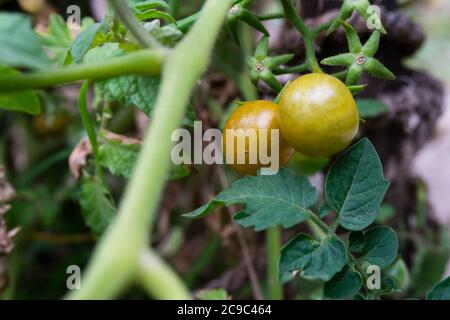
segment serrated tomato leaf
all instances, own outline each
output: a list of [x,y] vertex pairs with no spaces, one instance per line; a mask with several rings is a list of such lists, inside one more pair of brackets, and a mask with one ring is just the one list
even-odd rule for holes
[[296,177],[289,169],[283,168],[275,175],[254,176],[247,176],[234,182],[229,189],[223,191],[207,204],[192,212],[184,216],[194,218],[200,218],[207,215],[217,208],[241,203],[244,207],[241,213],[235,216],[235,221],[245,227],[254,227],[256,231],[263,230],[280,225],[286,228],[292,227],[308,218],[310,214],[308,208],[314,204],[317,198],[317,194],[315,189],[306,177]]
[[342,271],[338,273],[329,281],[325,283],[324,288],[324,295],[329,298],[334,299],[343,299],[348,298],[354,296],[358,294],[362,286],[362,278],[360,274],[354,271],[347,267],[345,267]]
[[389,184],[383,176],[382,165],[374,147],[368,139],[364,138],[355,144],[342,155],[338,159],[329,172],[326,179],[326,199],[329,206],[338,214],[338,218],[341,226],[349,230],[358,231],[372,224],[380,210],[380,204],[383,199]]
[[347,251],[345,245],[339,238],[334,236],[325,238],[321,243],[313,239],[309,235],[303,234],[299,234],[282,248],[279,265],[279,278],[282,283],[290,281],[294,276],[294,272],[301,272],[302,276],[310,278],[317,278],[328,282],[334,275],[343,269],[347,262]]
[[106,140],[106,142],[101,144],[99,149],[101,161],[102,165],[108,169],[113,175],[119,176],[123,176],[127,178],[131,177],[132,170],[140,150],[140,145],[136,144],[124,144],[117,140]]
[[84,178],[83,176],[79,200],[85,222],[96,236],[100,236],[110,224],[116,213],[116,209],[114,205],[110,194],[108,190],[101,179],[95,176],[89,176]]
[[[102,81],[96,82],[96,91],[103,99],[110,101],[118,101],[122,106],[127,107],[134,105],[144,112],[147,116],[151,116],[156,100],[160,83],[160,79],[154,77],[129,75]],[[118,44],[107,43],[105,45],[91,49],[86,55],[84,61],[89,63],[93,63],[111,58],[126,55],[125,51],[119,48]]]
[[[135,143],[130,142],[126,143],[117,139],[109,139],[104,135],[99,151],[102,166],[106,167],[114,176],[122,176],[126,178],[130,178],[139,154],[141,150],[141,146],[139,142]],[[178,180],[189,176],[190,172],[189,168],[184,165],[172,165],[169,174],[169,180]],[[134,139],[126,139],[130,141]]]
[[370,264],[377,265],[381,268],[386,267],[395,261],[398,253],[398,249],[399,245],[397,236],[395,232],[392,228],[388,227],[375,227],[365,232],[364,234],[363,259],[370,263]]

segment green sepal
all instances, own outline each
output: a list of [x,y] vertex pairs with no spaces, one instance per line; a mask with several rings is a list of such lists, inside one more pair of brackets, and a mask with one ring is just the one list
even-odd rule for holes
[[378,50],[381,36],[380,32],[376,31],[374,31],[371,35],[369,39],[364,45],[362,49],[362,53],[366,56],[369,57],[373,57]]
[[272,69],[281,65],[285,64],[294,58],[296,56],[293,54],[283,54],[285,55],[281,55],[267,58],[267,62],[266,64],[269,69]]
[[381,63],[377,60],[373,58],[368,58],[364,65],[364,70],[373,76],[381,79],[388,80],[395,80],[396,76],[388,69]]
[[255,58],[259,60],[262,60],[266,58],[268,54],[268,51],[269,39],[267,36],[263,36],[259,42],[258,43],[255,52]]
[[281,84],[272,72],[268,70],[267,70],[263,72],[262,71],[260,78],[262,80],[271,87],[274,91],[279,92],[281,92],[283,88],[283,87]]
[[333,74],[333,76],[343,81],[346,79],[348,72],[348,70],[344,70]]
[[348,43],[349,50],[353,53],[357,53],[361,52],[363,47],[357,32],[352,26],[344,22],[342,22],[343,27],[344,27]]
[[352,65],[354,63],[355,59],[355,58],[354,54],[350,53],[342,53],[344,54],[340,54],[327,58],[324,59],[320,62],[324,65],[331,66],[344,66],[348,67]]
[[255,14],[248,10],[244,8],[241,8],[237,15],[238,18],[254,28],[255,29],[261,32],[268,37],[270,35],[268,31]]
[[348,86],[349,91],[354,95],[355,95],[363,91],[368,86],[366,85],[351,85],[353,86]]
[[231,37],[238,47],[240,47],[240,39],[238,29],[238,20],[234,19],[232,19],[228,21],[226,28]]
[[353,64],[349,69],[346,80],[346,85],[349,86],[357,86],[360,79],[363,72],[363,67],[359,65],[355,64]]

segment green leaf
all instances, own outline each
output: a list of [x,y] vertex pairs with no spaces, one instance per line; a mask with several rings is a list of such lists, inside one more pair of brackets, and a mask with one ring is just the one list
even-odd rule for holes
[[190,170],[187,166],[183,165],[172,165],[170,169],[169,176],[169,180],[179,180],[188,177],[190,174]]
[[321,243],[313,239],[309,235],[303,234],[299,234],[282,248],[279,265],[279,278],[282,283],[289,281],[294,277],[294,272],[301,271],[302,276],[309,278],[317,278],[328,281],[337,273],[343,269],[347,262],[347,251],[343,242],[337,237],[333,236],[327,238]]
[[165,1],[159,0],[140,1],[132,0],[134,1],[130,1],[133,8],[134,8],[140,11],[143,11],[151,9],[162,8],[167,10],[171,9],[169,5]]
[[373,146],[368,139],[364,138],[358,142],[340,156],[327,175],[325,191],[327,203],[337,214],[341,226],[347,229],[356,231],[361,230],[370,225],[375,219],[380,209],[380,204],[383,199],[388,187],[388,182],[384,179],[380,160]]
[[76,37],[74,41],[70,50],[75,63],[81,63],[86,53],[90,50],[93,43],[99,33],[105,30],[105,23],[94,23],[88,27]]
[[[114,176],[122,176],[126,178],[130,178],[135,164],[141,149],[141,145],[138,143],[124,143],[117,139],[109,139],[105,136],[103,136],[103,142],[99,149],[99,152],[102,166],[106,167]],[[179,180],[188,176],[189,176],[190,172],[189,168],[184,165],[172,165],[169,174],[169,180]]]
[[102,165],[107,168],[114,175],[119,176],[123,176],[129,178],[131,175],[134,164],[138,156],[140,149],[140,144],[124,144],[117,140],[106,140],[106,142],[100,146],[99,152],[101,160]]
[[51,67],[51,62],[45,53],[39,38],[32,28],[31,19],[24,15],[16,13],[10,13],[0,12],[0,63],[19,68],[44,69]]
[[436,285],[427,295],[427,300],[450,300],[450,277],[449,277],[444,280]]
[[381,63],[377,60],[373,58],[368,58],[364,65],[364,70],[370,74],[371,75],[377,78],[387,80],[395,80],[396,76],[387,68]]
[[168,22],[176,24],[176,21],[170,14],[160,11],[153,9],[149,9],[151,10],[144,11],[136,15],[137,19],[141,21],[153,19],[162,19],[168,21]]
[[434,286],[445,274],[450,256],[450,252],[446,249],[442,247],[442,245],[438,243],[431,246],[425,246],[419,249],[415,257],[412,272],[412,286],[416,294],[422,295]]
[[381,268],[387,267],[394,262],[396,258],[398,253],[398,249],[399,245],[397,236],[395,232],[392,228],[388,227],[376,227],[365,232],[364,236],[363,259],[373,265],[377,265]]
[[[148,116],[152,115],[158,92],[161,79],[147,76],[140,76],[130,75],[102,81],[96,83],[97,92],[100,92],[104,99],[111,101],[118,101],[122,106],[126,107],[134,105],[144,112]],[[93,63],[114,57],[125,55],[125,51],[119,48],[117,44],[108,43],[100,47],[97,47],[91,50],[86,54],[85,61],[88,62]]]
[[229,295],[228,294],[226,290],[219,288],[217,289],[203,290],[199,292],[196,294],[196,298],[202,300],[227,300]]
[[310,214],[308,208],[314,204],[317,198],[316,190],[311,185],[309,181],[306,177],[297,177],[288,169],[282,168],[276,175],[254,176],[248,176],[233,183],[229,189],[223,191],[207,204],[184,216],[192,218],[200,218],[207,215],[217,208],[237,204],[243,204],[244,208],[242,212],[235,216],[235,221],[245,227],[253,226],[258,231],[273,227],[280,225],[287,229],[307,219]]
[[349,251],[353,253],[358,253],[363,251],[365,240],[364,235],[362,232],[358,231],[354,231],[350,233],[349,238]]
[[[41,102],[36,92],[32,90],[25,90],[27,91],[22,91],[5,94],[0,94],[0,109],[4,109],[12,111],[23,112],[32,115],[39,115],[41,112]],[[0,65],[0,73],[4,75],[7,74],[14,74],[18,72],[13,69]]]
[[111,196],[101,179],[95,176],[85,177],[82,180],[81,190],[79,199],[84,219],[86,223],[91,229],[96,236],[100,236],[110,224],[116,213],[116,209],[113,204]]
[[375,118],[379,116],[388,112],[389,112],[389,110],[387,106],[381,101],[377,99],[370,99],[364,98],[362,99],[356,99],[356,104],[358,105],[359,113],[360,117],[366,119],[371,118]]
[[57,62],[61,65],[64,65],[70,54],[70,49],[72,42],[72,37],[69,29],[66,23],[60,15],[56,14],[50,14],[50,20],[49,25],[47,33],[40,35],[45,47],[53,53]]
[[345,54],[340,54],[327,58],[324,59],[320,62],[324,65],[331,66],[344,66],[348,67],[354,63],[355,59],[355,58],[354,54],[348,53],[343,53]]
[[342,271],[338,273],[329,281],[325,283],[324,288],[324,295],[329,298],[334,299],[343,299],[348,298],[354,296],[358,294],[362,286],[362,279],[360,274],[346,267]]
[[178,30],[175,26],[171,24],[169,25],[161,26],[160,20],[154,20],[145,24],[145,28],[162,44],[166,46],[172,47],[177,44],[178,41],[182,38],[183,34],[180,30]]

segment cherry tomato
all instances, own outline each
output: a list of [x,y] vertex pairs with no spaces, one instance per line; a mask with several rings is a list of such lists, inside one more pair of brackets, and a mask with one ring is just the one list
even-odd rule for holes
[[359,127],[359,115],[357,106],[351,93],[343,82],[332,76],[321,73],[314,73],[300,77],[287,85],[281,94],[280,101],[279,118],[282,134],[290,146],[302,154],[309,156],[331,156],[347,148],[355,137]]
[[[266,163],[262,164],[259,156],[261,141],[267,142],[267,155],[271,157],[273,144],[278,142],[279,150],[279,167],[283,166],[288,163],[294,151],[293,149],[289,147],[282,137],[279,129],[278,116],[278,112],[279,106],[272,102],[259,100],[247,102],[238,107],[231,115],[225,125],[223,132],[223,152],[225,158],[226,156],[227,139],[234,139],[234,157],[232,166],[235,171],[244,175],[255,175],[258,169],[262,168],[271,167]],[[279,141],[272,141],[271,129],[278,129]],[[245,148],[239,148],[238,139],[245,139]],[[255,129],[254,133],[253,137],[244,131],[248,129]],[[239,155],[245,159],[243,164],[238,163]],[[267,129],[266,134],[258,129]],[[234,134],[228,129],[235,129]],[[252,158],[257,160],[252,162]],[[236,129],[245,129],[241,130],[236,131]],[[251,146],[257,146],[256,148]]]

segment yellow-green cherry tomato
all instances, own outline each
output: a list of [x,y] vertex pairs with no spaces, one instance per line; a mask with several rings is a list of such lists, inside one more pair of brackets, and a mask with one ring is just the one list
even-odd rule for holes
[[351,93],[343,82],[332,76],[321,73],[314,73],[300,77],[287,85],[281,94],[280,100],[279,119],[282,134],[290,146],[302,154],[309,156],[330,156],[340,152],[348,147],[357,134],[359,126],[359,115],[357,106]]
[[[244,175],[255,175],[260,168],[266,168],[270,166],[269,164],[262,164],[259,156],[261,139],[267,142],[267,155],[272,155],[272,147],[276,141],[272,141],[270,129],[278,129],[278,133],[279,139],[278,143],[279,149],[279,167],[283,166],[288,163],[294,151],[293,149],[289,147],[281,135],[278,119],[278,114],[279,106],[272,102],[260,100],[247,102],[241,105],[231,114],[224,127],[222,140],[223,146],[223,152],[225,159],[227,152],[227,141],[234,140],[233,164],[229,163],[237,173]],[[248,133],[244,131],[248,129],[255,129],[255,136],[257,140],[253,143],[258,147],[252,149]],[[239,148],[238,143],[239,139],[245,139],[245,148]],[[238,155],[244,156],[245,161],[242,165],[238,163]],[[267,136],[266,134],[258,129],[267,129]],[[252,163],[252,157],[258,161]],[[235,129],[245,129],[239,131]]]

